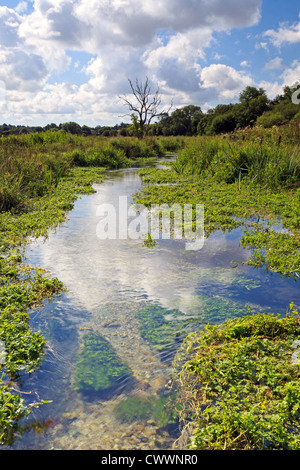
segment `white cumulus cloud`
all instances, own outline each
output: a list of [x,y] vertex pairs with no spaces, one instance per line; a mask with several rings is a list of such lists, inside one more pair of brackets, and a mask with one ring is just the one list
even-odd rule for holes
[[263,35],[268,38],[273,45],[279,47],[286,43],[296,43],[300,42],[300,21],[291,25],[284,23],[280,26],[278,30],[267,30]]
[[[236,97],[244,86],[252,83],[252,78],[243,72],[222,64],[213,64],[204,68],[207,50],[214,42],[214,33],[257,24],[260,18],[261,0],[210,0],[146,0],[139,2],[131,0],[31,0],[29,9],[29,2],[21,1],[15,9],[0,6],[0,78],[7,86],[7,107],[12,115],[53,114],[64,116],[72,114],[74,118],[94,115],[98,118],[120,110],[119,95],[129,92],[128,79],[143,79],[146,75],[160,86],[164,103],[174,98],[174,105],[194,103],[199,104],[206,103],[210,98],[229,99]],[[73,65],[71,57],[72,51],[89,53],[93,57],[85,67],[86,83],[69,83]],[[64,78],[59,81],[59,74]]]

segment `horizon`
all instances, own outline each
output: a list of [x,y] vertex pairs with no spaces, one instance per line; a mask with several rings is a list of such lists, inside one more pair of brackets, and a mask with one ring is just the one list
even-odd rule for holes
[[300,41],[300,6],[295,0],[284,2],[265,0],[251,0],[246,4],[241,0],[213,1],[208,4],[204,1],[162,0],[157,6],[148,0],[137,5],[133,0],[37,0],[23,1],[0,1],[0,123],[33,127],[74,122],[94,128],[129,123],[130,118],[124,120],[124,106],[119,96],[131,95],[128,79],[144,80],[148,75],[154,91],[159,86],[163,110],[173,101],[175,109],[192,104],[200,107],[204,113],[218,104],[238,103],[239,95],[247,86],[263,88],[270,99],[282,93],[284,86],[291,86],[300,79],[299,45]]

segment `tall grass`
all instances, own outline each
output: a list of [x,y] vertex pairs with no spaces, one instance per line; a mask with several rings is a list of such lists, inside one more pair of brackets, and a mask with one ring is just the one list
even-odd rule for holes
[[219,181],[224,181],[228,183],[239,182],[243,180],[273,188],[298,184],[300,176],[300,146],[287,143],[283,144],[276,141],[269,140],[265,142],[262,140],[242,140],[236,141],[225,138],[217,137],[200,137],[192,140],[180,153],[174,165],[174,170],[179,173],[207,176],[212,176]]
[[[102,167],[108,169],[114,169],[130,166],[134,160],[158,157],[164,154],[169,139],[165,139],[161,144],[158,139],[152,138],[141,140],[129,137],[107,138],[102,136],[92,137],[87,137],[69,134],[63,131],[46,131],[46,132],[15,136],[1,136],[0,141],[0,211],[6,211],[11,210],[18,211],[26,209],[28,198],[43,196],[57,187],[60,181],[72,167]],[[178,148],[179,143],[171,139],[170,146]]]

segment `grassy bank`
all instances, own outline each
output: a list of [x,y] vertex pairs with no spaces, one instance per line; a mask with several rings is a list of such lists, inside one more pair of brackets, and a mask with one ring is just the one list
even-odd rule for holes
[[92,183],[103,181],[103,170],[128,167],[136,161],[160,157],[171,148],[177,148],[176,139],[163,139],[159,141],[148,139],[143,141],[133,138],[112,138],[75,136],[59,131],[49,131],[44,133],[15,136],[1,137],[0,142],[0,310],[1,377],[0,382],[0,444],[9,444],[13,441],[19,420],[41,403],[32,402],[15,389],[15,384],[20,374],[32,373],[39,368],[46,348],[45,340],[40,332],[32,331],[30,324],[30,312],[32,308],[42,305],[43,301],[61,293],[64,287],[59,280],[50,276],[41,269],[33,269],[24,263],[23,249],[28,241],[37,237],[47,237],[48,231],[62,223],[79,195],[93,193]]

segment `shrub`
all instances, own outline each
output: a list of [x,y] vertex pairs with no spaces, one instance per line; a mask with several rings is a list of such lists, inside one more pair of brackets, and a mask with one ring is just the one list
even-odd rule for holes
[[235,116],[230,112],[229,112],[222,115],[219,115],[214,118],[211,124],[210,129],[210,133],[215,134],[225,133],[232,132],[236,128],[237,122]]
[[264,128],[269,128],[275,125],[279,125],[283,123],[285,119],[282,113],[278,112],[268,111],[264,113],[257,119],[256,124],[263,127]]

